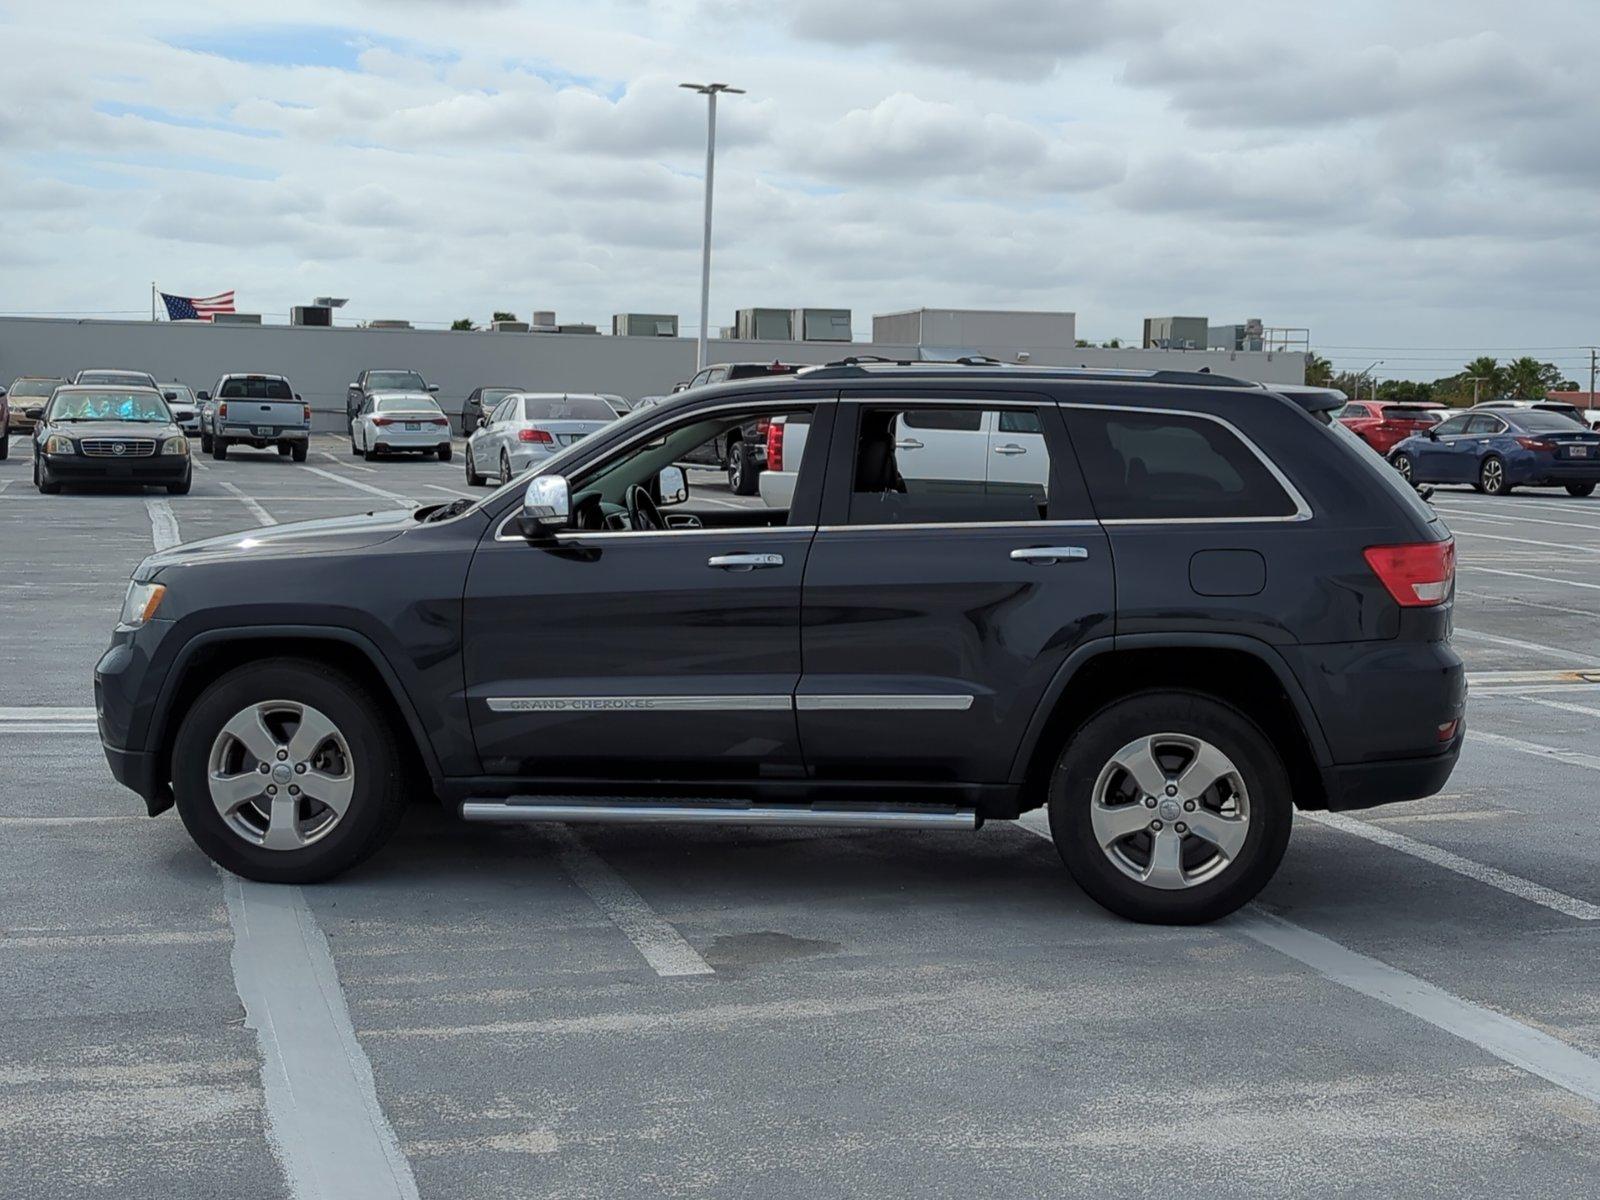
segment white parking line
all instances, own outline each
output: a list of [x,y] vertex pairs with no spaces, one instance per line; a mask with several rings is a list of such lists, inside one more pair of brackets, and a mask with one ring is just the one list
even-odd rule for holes
[[307,471],[350,487],[376,495],[409,508],[418,507],[418,502],[407,497],[358,480],[346,478],[333,472],[316,467],[301,465],[300,469]]
[[1600,584],[1509,570],[1477,566],[1467,563],[1462,565],[1476,572],[1524,579],[1600,591]]
[[159,552],[178,544],[181,540],[177,519],[168,500],[150,498],[145,501],[152,527],[152,539],[155,550]]
[[1600,708],[1591,707],[1562,701],[1545,699],[1534,696],[1523,697],[1530,702],[1553,709],[1588,716],[1600,718]]
[[1530,600],[1519,596],[1503,595],[1465,590],[1457,586],[1456,593],[1458,598],[1464,597],[1476,600],[1484,600],[1496,603],[1506,603],[1590,619],[1594,616],[1593,611],[1573,608]]
[[62,734],[99,733],[95,709],[91,707],[24,706],[20,707],[0,707],[0,734]]
[[1600,756],[1525,741],[1508,736],[1469,729],[1468,741],[1480,741],[1502,746],[1535,756],[1552,759],[1571,765],[1600,770]]
[[1600,1104],[1600,1061],[1554,1037],[1510,1017],[1463,999],[1419,978],[1252,906],[1251,912],[1229,919],[1224,925],[1315,970],[1329,980],[1413,1016],[1592,1103]]
[[1324,812],[1299,812],[1297,816],[1409,855],[1525,900],[1584,921],[1600,920],[1600,905],[1572,897],[1497,868],[1482,864],[1392,830],[1381,828],[1340,813]]
[[1470,529],[1459,529],[1452,526],[1452,532],[1459,536],[1514,543],[1525,546],[1534,546],[1561,550],[1569,553],[1574,552],[1593,554],[1600,554],[1600,546],[1592,546],[1574,542],[1558,543],[1521,537],[1485,533]]
[[1456,625],[1453,629],[1453,636],[1526,650],[1546,655],[1553,658],[1583,662],[1584,666],[1593,664],[1593,656],[1586,656],[1576,651],[1535,642],[1480,632]]
[[1537,518],[1518,515],[1500,515],[1489,517],[1463,509],[1445,508],[1435,505],[1435,509],[1455,519],[1460,519],[1499,523],[1529,523],[1585,530],[1591,532],[1600,533],[1600,526],[1588,523],[1556,521],[1545,518]]
[[232,483],[224,481],[221,486],[237,498],[261,525],[274,525],[279,522],[255,499],[245,494],[242,490]]
[[357,1198],[415,1200],[419,1194],[409,1164],[377,1099],[371,1065],[353,1030],[345,998],[326,939],[307,906],[300,888],[262,884],[223,874],[226,906],[234,937],[232,964],[237,992],[245,1008],[245,1026],[256,1031],[262,1059],[261,1073],[271,1149],[282,1164],[291,1196],[298,1200]]
[[[1416,1017],[1587,1100],[1600,1104],[1600,1062],[1546,1033],[1464,999],[1376,959],[1363,955],[1252,904],[1240,913],[1225,919],[1217,928],[1230,929],[1311,968],[1329,980]],[[1026,813],[1017,824],[1049,841],[1048,826],[1041,811]]]
[[552,826],[549,830],[560,844],[560,863],[569,875],[597,906],[628,938],[658,975],[668,977],[714,974],[714,970],[672,926],[655,913],[630,885],[597,854],[584,845],[575,833],[565,826]]

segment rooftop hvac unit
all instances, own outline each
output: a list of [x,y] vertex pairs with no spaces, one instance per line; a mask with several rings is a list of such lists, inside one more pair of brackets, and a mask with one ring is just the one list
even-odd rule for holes
[[556,326],[556,332],[564,334],[589,335],[598,335],[598,327],[591,323],[574,323],[572,324],[563,324]]
[[491,325],[491,330],[495,332],[524,333],[529,332],[529,325],[525,322],[513,320],[494,321]]
[[557,332],[556,315],[553,310],[535,310],[532,314],[530,325],[531,330],[535,332]]
[[613,315],[612,334],[616,336],[645,337],[677,337],[679,329],[678,317],[674,314],[626,313]]
[[737,310],[735,328],[736,337],[745,340],[765,340],[794,341],[794,311],[788,309],[770,308],[746,308]]
[[368,329],[383,330],[410,330],[414,327],[409,320],[397,319],[382,319],[369,321]]
[[216,325],[247,325],[260,326],[262,322],[261,314],[237,313],[222,313],[214,314],[211,319],[212,323]]
[[852,342],[851,319],[851,310],[841,309],[801,308],[793,311],[793,327],[801,341]]
[[317,304],[292,306],[290,325],[301,326],[331,327],[332,323],[332,306]]

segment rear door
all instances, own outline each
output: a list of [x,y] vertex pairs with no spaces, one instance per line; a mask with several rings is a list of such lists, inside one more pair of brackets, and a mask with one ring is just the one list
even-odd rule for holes
[[[802,617],[803,672],[795,702],[807,767],[813,777],[992,784],[1007,781],[1027,724],[1066,657],[1087,639],[1111,634],[1114,579],[1106,535],[1094,518],[1058,413],[1046,396],[973,391],[911,394],[841,403],[832,440],[822,521],[807,566]],[[1006,443],[1027,444],[1028,454],[1007,457],[1011,479],[991,481],[987,464],[991,429]]]

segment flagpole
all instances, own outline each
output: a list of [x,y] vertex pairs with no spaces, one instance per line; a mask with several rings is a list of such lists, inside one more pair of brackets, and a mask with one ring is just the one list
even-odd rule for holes
[[158,320],[157,311],[157,284],[152,280],[152,292],[151,296],[152,306],[151,311],[152,315],[151,318],[153,323]]

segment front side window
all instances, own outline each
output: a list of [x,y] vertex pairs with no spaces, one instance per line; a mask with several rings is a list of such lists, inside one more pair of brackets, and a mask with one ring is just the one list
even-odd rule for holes
[[1444,421],[1435,427],[1435,433],[1440,436],[1450,436],[1465,433],[1470,417],[1463,415],[1454,417]]
[[1007,523],[1044,520],[1049,516],[1051,459],[1037,411],[1030,407],[1004,409],[973,404],[944,406],[873,406],[860,409],[847,523],[854,525]]
[[1063,410],[1096,509],[1102,520],[1285,518],[1296,514],[1298,505],[1264,462],[1225,425],[1197,415],[1140,412],[1109,408]]
[[1470,418],[1465,427],[1465,433],[1481,435],[1497,434],[1505,428],[1504,423],[1495,417],[1486,415],[1477,415]]

